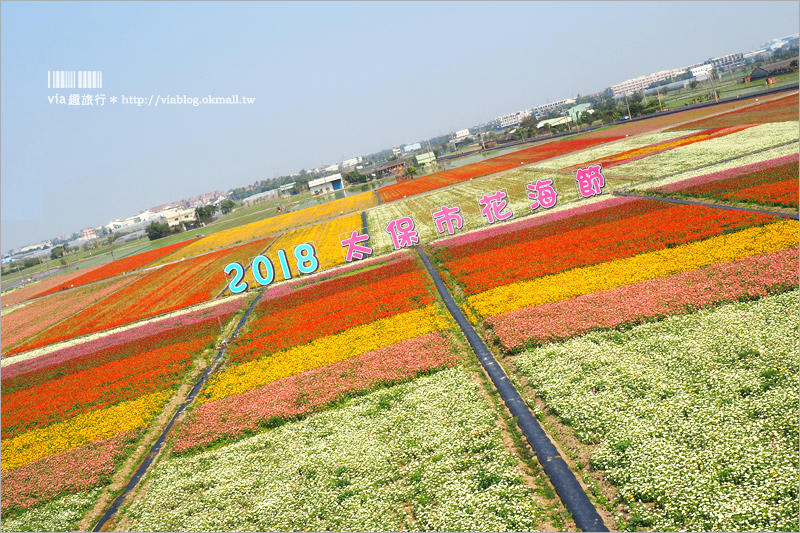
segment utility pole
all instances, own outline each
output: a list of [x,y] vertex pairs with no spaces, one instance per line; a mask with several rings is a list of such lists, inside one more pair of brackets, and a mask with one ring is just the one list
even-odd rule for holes
[[626,106],[628,111],[628,117],[629,121],[632,117],[631,116],[630,108],[629,107],[627,93],[625,95]]

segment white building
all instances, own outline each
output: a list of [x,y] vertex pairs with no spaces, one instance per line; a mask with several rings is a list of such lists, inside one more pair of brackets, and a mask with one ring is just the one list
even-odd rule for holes
[[359,156],[359,157],[349,159],[342,162],[341,165],[342,169],[350,168],[355,167],[355,166],[363,161],[363,158]]
[[330,172],[335,172],[339,170],[339,165],[337,164],[332,164],[334,165],[330,165],[324,168],[323,172],[325,173]]
[[497,120],[501,128],[504,128],[512,126],[519,125],[522,120],[527,117],[531,116],[533,109],[526,109],[518,112],[505,115],[498,118]]
[[308,185],[313,196],[316,195],[343,189],[342,175],[338,173],[333,175],[309,181]]
[[170,227],[174,227],[184,222],[190,222],[195,220],[195,209],[182,209],[180,210],[169,210],[171,211],[168,215],[164,215],[169,226]]
[[713,70],[714,66],[710,64],[702,64],[704,65],[694,66],[689,68],[690,71],[693,77],[708,76],[711,72]]
[[661,71],[649,75],[627,80],[621,83],[611,86],[610,88],[614,96],[620,95],[624,95],[642,91],[646,89],[654,83],[662,83],[676,76],[683,74],[686,70],[685,68],[680,68]]
[[534,107],[531,111],[535,118],[539,120],[539,118],[560,110],[563,106],[575,103],[575,99],[566,99],[557,101]]
[[457,141],[466,138],[470,136],[470,134],[469,129],[462,129],[464,130],[459,130],[455,132],[453,139]]
[[406,145],[403,150],[407,153],[421,149],[421,144],[419,143],[412,143],[414,144]]
[[401,149],[399,148],[392,148],[393,155],[396,156],[400,156],[402,153]]

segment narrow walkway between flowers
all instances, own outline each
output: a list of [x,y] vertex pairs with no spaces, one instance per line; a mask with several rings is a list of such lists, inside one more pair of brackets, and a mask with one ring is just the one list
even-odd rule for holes
[[577,526],[584,531],[609,531],[595,508],[569,468],[537,421],[504,371],[460,310],[424,251],[418,247],[419,254],[424,263],[449,311],[463,331],[481,363],[513,416],[517,418],[518,425],[533,449],[559,496],[573,517]]
[[[209,377],[217,368],[227,348],[227,341],[221,347],[214,360],[206,369],[189,393],[187,397],[177,410],[155,443],[151,448],[146,458],[136,470],[122,493],[116,497],[92,531],[97,532],[102,531],[104,526],[116,513],[126,497],[136,486],[147,471],[163,446],[167,435],[178,418],[194,400],[198,393]],[[266,290],[262,290],[250,305],[238,323],[229,341],[233,341],[237,337],[240,330],[246,322],[251,312],[259,302]]]

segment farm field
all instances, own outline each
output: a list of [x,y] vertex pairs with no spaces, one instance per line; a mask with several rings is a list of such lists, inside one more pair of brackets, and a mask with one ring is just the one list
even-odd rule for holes
[[[216,309],[146,326],[80,345],[60,350],[32,360],[16,362],[3,368],[2,383],[3,450],[2,473],[3,490],[2,509],[4,530],[20,523],[20,529],[40,529],[46,524],[51,528],[75,529],[77,519],[64,512],[62,504],[92,506],[101,488],[109,483],[155,416],[163,410],[205,350],[214,344],[219,334],[219,321],[228,321],[238,307],[239,301]],[[44,520],[33,527],[30,520],[38,516]],[[41,517],[40,511],[48,508],[52,510]]]
[[[459,207],[463,222],[462,228],[453,230],[457,234],[490,226],[487,217],[482,214],[479,200],[485,195],[490,195],[499,190],[506,194],[503,201],[508,202],[503,211],[513,213],[509,221],[537,213],[547,212],[557,207],[546,209],[542,207],[531,210],[532,199],[528,196],[529,190],[526,185],[533,185],[539,180],[550,180],[555,191],[558,195],[557,205],[563,205],[581,199],[573,176],[552,172],[540,172],[529,169],[522,169],[495,176],[483,178],[452,187],[373,208],[366,213],[368,232],[370,236],[369,245],[378,253],[385,253],[395,249],[387,227],[391,220],[409,216],[413,219],[420,244],[450,237],[448,233],[439,233],[432,214],[444,206]],[[634,185],[636,180],[607,178],[605,183],[608,191]]]
[[[420,241],[456,301],[559,450],[610,530],[797,531],[798,279],[799,222],[786,216],[797,211],[798,121],[776,119],[797,100],[778,97],[729,122],[654,133],[633,122],[643,135],[625,139],[627,133],[538,144],[525,158],[554,158],[519,170],[519,152],[481,163],[488,172],[380,205],[374,191],[285,214],[118,260],[66,281],[22,293],[34,299],[2,310],[2,530],[91,530],[161,435],[165,443],[144,477],[103,529],[132,531],[237,530],[578,530],[576,525],[440,297],[415,248],[396,250],[386,229],[392,220],[411,216]],[[621,191],[779,208],[784,216],[612,195]],[[347,263],[341,240],[355,230],[369,233],[373,256]],[[580,191],[575,169],[602,164],[606,183],[599,195]],[[458,206],[464,223],[450,235],[435,228],[433,211]],[[223,267],[235,261],[243,266],[250,291],[231,297]],[[532,209],[532,184],[548,180],[558,196],[554,205]],[[262,288],[249,267],[259,253],[271,259],[275,282]],[[183,415],[167,430],[169,418],[207,368],[210,374]],[[306,242],[314,246],[317,268],[310,274],[299,273],[295,253]],[[497,210],[480,209],[479,200],[499,191]],[[720,110],[712,108],[685,113],[698,119]],[[288,277],[280,263],[279,250],[286,251]],[[663,128],[667,117],[657,117],[650,129]],[[208,366],[223,345],[219,364]]]
[[309,208],[272,217],[262,220],[211,234],[170,255],[164,257],[154,264],[162,264],[229,246],[240,242],[244,242],[274,234],[280,233],[296,227],[310,224],[368,208],[378,204],[374,191],[360,194],[333,201]]
[[183,308],[213,299],[226,285],[222,271],[225,265],[233,260],[240,260],[257,255],[270,243],[271,239],[263,239],[248,244],[215,252],[172,264],[149,272],[107,297],[68,319],[46,330],[35,339],[9,352],[10,354],[33,349],[64,340],[108,329]]
[[755,105],[747,108],[731,110],[723,114],[692,122],[677,127],[674,129],[690,129],[724,127],[746,124],[759,124],[790,121],[796,120],[800,111],[798,107],[798,92],[784,96],[773,98],[759,102]]
[[777,207],[798,207],[798,155],[794,154],[763,162],[705,175],[649,190],[649,192],[689,198],[704,198],[725,201],[742,201]]
[[590,138],[585,138],[580,135],[574,138],[540,143],[532,147],[509,154],[503,155],[454,169],[441,171],[430,175],[381,188],[378,192],[383,202],[389,202],[472,179],[512,169],[521,165],[535,162],[571,152],[618,140],[620,136],[602,136]]

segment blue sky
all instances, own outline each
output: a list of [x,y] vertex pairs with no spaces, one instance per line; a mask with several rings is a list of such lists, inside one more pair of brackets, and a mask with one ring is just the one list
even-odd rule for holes
[[[0,3],[0,160],[3,250],[133,215],[152,206],[218,189],[223,190],[412,142],[492,120],[497,116],[554,100],[600,91],[612,84],[663,69],[683,67],[722,54],[750,51],[769,39],[798,32],[798,2],[344,2],[5,2]],[[244,96],[255,98],[254,105],[141,106],[105,103],[103,107],[50,104],[47,97],[77,92],[121,96]],[[102,70],[102,90],[47,89],[48,70]]]

